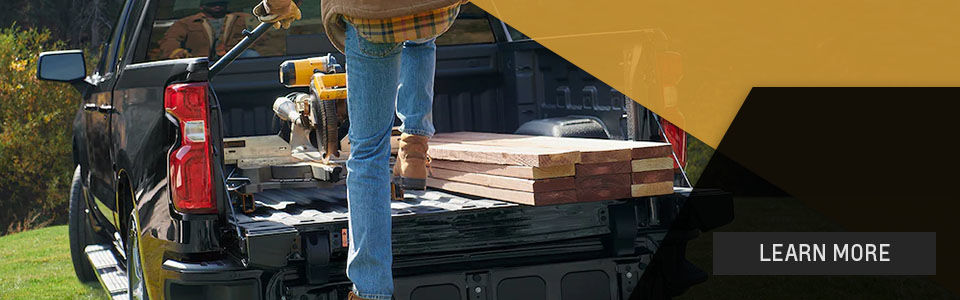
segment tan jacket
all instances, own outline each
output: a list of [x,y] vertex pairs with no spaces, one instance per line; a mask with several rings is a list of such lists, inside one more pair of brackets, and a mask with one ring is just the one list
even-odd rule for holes
[[[185,49],[189,51],[191,57],[209,57],[213,35],[213,30],[203,12],[178,20],[168,29],[159,43],[161,58],[165,59],[170,57],[177,49]],[[218,45],[212,45],[219,52],[225,52],[238,43],[243,37],[242,32],[245,28],[246,19],[252,15],[242,13],[230,13],[225,16]]]
[[[356,18],[369,19],[383,19],[397,17],[402,17],[445,7],[459,3],[468,2],[464,0],[322,0],[321,5],[321,14],[326,34],[336,48],[343,53],[346,27],[340,16],[345,15]],[[292,0],[264,0],[271,11],[284,11],[290,4]]]

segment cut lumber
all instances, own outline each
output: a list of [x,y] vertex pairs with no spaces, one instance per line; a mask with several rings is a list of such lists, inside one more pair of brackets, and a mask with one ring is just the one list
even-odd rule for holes
[[674,169],[669,169],[667,170],[657,170],[640,172],[632,173],[632,183],[635,184],[652,183],[668,181],[672,181],[674,177]]
[[595,163],[591,164],[583,163],[576,165],[576,176],[580,177],[587,176],[591,176],[609,174],[617,174],[632,173],[632,163],[629,161],[617,161],[619,162]]
[[575,179],[579,201],[593,201],[631,198],[631,177],[629,173],[623,174],[612,174],[582,177],[578,175]]
[[667,194],[673,191],[673,166],[672,147],[667,143],[609,140],[603,139],[569,138],[466,132],[436,134],[431,140],[428,154],[432,159],[430,175],[427,182],[430,187],[454,192],[530,205],[539,205],[617,199]]
[[657,170],[673,169],[673,165],[674,161],[672,157],[662,157],[658,158],[652,158],[636,160],[632,160],[632,172],[641,172]]
[[630,145],[609,143],[605,140],[580,138],[565,138],[542,136],[534,136],[470,132],[455,132],[436,135],[430,139],[441,142],[510,147],[539,147],[562,150],[574,150],[580,152],[581,163],[595,163],[619,161],[627,161],[633,159]]
[[532,192],[540,192],[575,189],[573,177],[566,177],[534,180],[493,175],[442,169],[438,168],[431,168],[430,172],[430,177],[485,186],[512,190]]
[[575,178],[576,189],[599,188],[605,188],[619,186],[627,187],[631,185],[631,174],[608,174],[607,175],[587,176],[585,177],[577,176]]
[[635,184],[631,186],[631,193],[632,197],[640,197],[662,195],[673,194],[673,182],[671,181],[669,182],[648,183],[642,184]]
[[580,202],[614,200],[631,198],[632,196],[631,188],[628,186],[618,186],[620,187],[608,188],[603,188],[581,189],[576,190],[579,203]]
[[450,170],[504,176],[529,179],[541,179],[574,176],[575,172],[574,164],[563,165],[550,167],[536,167],[494,164],[478,163],[459,161],[454,161],[434,159],[430,163],[431,168],[440,168]]
[[465,194],[528,205],[547,205],[577,202],[577,197],[576,190],[551,191],[547,192],[526,192],[494,188],[478,185],[433,178],[427,178],[427,186],[434,188]]
[[537,167],[548,167],[574,164],[580,162],[580,153],[576,151],[528,147],[504,147],[470,144],[448,143],[430,143],[428,154],[431,158],[436,159],[510,165],[519,165]]
[[661,157],[672,157],[673,153],[673,150],[670,144],[665,143],[647,142],[641,142],[633,141],[634,145],[635,145],[632,149],[632,159],[641,159]]
[[[582,147],[588,151],[598,151],[620,149],[630,149],[632,159],[639,159],[672,156],[672,146],[668,143],[644,141],[632,141],[585,138],[535,136],[471,132],[454,132],[434,135],[434,138],[463,143],[481,143],[492,140],[505,143],[534,142],[543,147],[556,147],[560,149],[569,149],[573,144],[578,150]],[[625,160],[610,158],[595,158],[588,154],[589,159],[584,159],[584,162],[596,162]],[[592,161],[592,159],[598,159],[598,161]]]

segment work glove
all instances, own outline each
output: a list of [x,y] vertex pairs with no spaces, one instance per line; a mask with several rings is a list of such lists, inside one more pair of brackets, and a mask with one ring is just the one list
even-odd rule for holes
[[188,58],[192,56],[190,52],[186,49],[180,48],[176,48],[178,49],[173,50],[169,56],[168,58],[171,59],[175,59]]
[[301,13],[296,4],[291,1],[287,7],[282,8],[271,7],[265,3],[268,0],[264,0],[254,8],[253,13],[261,22],[268,23],[273,23],[276,29],[288,29],[293,21],[301,19]]

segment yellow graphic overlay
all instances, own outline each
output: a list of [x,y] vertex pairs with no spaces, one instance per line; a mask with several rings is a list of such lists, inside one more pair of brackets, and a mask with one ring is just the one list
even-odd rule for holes
[[[715,148],[719,143],[750,89],[756,86],[959,86],[960,77],[960,1],[842,0],[775,1],[633,0],[606,1],[540,0],[474,0],[472,2],[576,65]],[[912,99],[904,99],[903,105],[924,105]],[[811,116],[811,121],[828,121]]]

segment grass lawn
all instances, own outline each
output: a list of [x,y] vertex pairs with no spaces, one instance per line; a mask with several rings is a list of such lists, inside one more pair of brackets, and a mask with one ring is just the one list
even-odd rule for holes
[[98,284],[90,285],[83,284],[76,279],[71,261],[68,238],[67,226],[55,226],[46,228],[0,237],[0,299],[105,299],[106,295]]
[[[892,299],[960,299],[958,296],[924,276],[710,276],[707,282],[690,288],[680,299]],[[743,232],[843,231],[842,228],[806,206],[798,200],[790,198],[735,198],[735,220],[716,231]],[[687,255],[688,259],[708,272],[712,273],[712,234],[707,233],[689,243]]]

